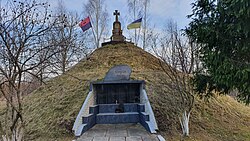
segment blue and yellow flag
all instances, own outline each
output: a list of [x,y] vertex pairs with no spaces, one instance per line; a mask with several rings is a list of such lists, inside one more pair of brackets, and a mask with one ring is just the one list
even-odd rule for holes
[[142,18],[141,18],[137,20],[136,20],[127,26],[127,28],[128,30],[138,28],[140,28],[142,20]]

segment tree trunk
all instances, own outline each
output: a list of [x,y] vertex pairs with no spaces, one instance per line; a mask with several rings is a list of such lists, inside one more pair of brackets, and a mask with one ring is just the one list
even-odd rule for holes
[[181,118],[180,116],[179,118],[182,130],[182,136],[185,137],[189,136],[189,120],[191,111],[190,111],[187,113],[186,109],[182,114]]

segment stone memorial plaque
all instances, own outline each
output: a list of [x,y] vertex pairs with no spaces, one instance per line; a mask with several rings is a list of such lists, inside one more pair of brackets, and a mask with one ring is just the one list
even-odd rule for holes
[[130,78],[130,76],[132,71],[130,67],[126,65],[118,65],[113,67],[108,71],[108,72],[105,77],[104,80],[105,81],[114,81],[129,80]]

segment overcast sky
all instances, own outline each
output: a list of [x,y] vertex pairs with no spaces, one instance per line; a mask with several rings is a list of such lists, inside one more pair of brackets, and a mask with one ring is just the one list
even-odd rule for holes
[[[193,0],[150,0],[150,4],[149,13],[151,21],[151,24],[156,26],[157,28],[161,28],[166,20],[171,19],[172,19],[177,22],[179,27],[183,28],[188,25],[189,20],[185,17],[189,14],[191,14],[191,3],[195,1]],[[121,14],[121,18],[124,18],[128,11],[127,4],[127,0],[105,0],[107,7],[108,11],[112,16],[113,11],[117,9],[118,10],[119,10]],[[66,6],[69,10],[81,12],[83,11],[83,4],[87,2],[87,0],[63,0]],[[57,0],[48,0],[51,4],[51,5],[55,7],[57,3]]]
[[[159,29],[163,28],[164,24],[168,19],[172,19],[177,22],[179,28],[184,28],[188,25],[189,21],[186,16],[191,13],[191,3],[195,1],[193,0],[150,0],[150,3],[149,14],[151,26],[153,26],[158,29]],[[128,12],[127,4],[127,0],[105,0],[106,6],[107,4],[107,9],[110,14],[111,18],[110,24],[111,26],[114,19],[112,15],[113,13],[116,9],[120,11],[122,24],[127,24],[123,25],[123,29],[126,29],[126,25],[130,23],[133,21],[129,21],[126,17]],[[86,15],[81,14],[82,12],[83,14],[83,4],[87,2],[87,0],[62,0],[64,3],[67,9],[71,11],[77,11],[80,15],[82,19]],[[50,3],[52,8],[57,6],[58,0],[44,0],[49,2]],[[2,0],[2,4],[6,2],[8,0]],[[43,0],[38,0],[39,1],[43,1]]]

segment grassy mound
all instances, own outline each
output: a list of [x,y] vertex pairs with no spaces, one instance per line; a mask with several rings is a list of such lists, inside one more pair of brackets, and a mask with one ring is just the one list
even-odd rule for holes
[[[168,80],[167,77],[161,69],[158,59],[152,55],[131,44],[119,44],[115,45],[110,45],[100,48],[95,51],[87,58],[76,65],[64,74],[53,79],[43,86],[38,89],[32,94],[25,97],[24,102],[25,121],[27,125],[26,130],[27,135],[26,140],[69,140],[73,139],[73,134],[71,130],[73,126],[74,121],[89,90],[89,85],[91,81],[102,80],[108,70],[115,65],[126,64],[132,68],[131,79],[146,80],[146,88],[157,119],[159,128],[162,135],[171,140],[179,140],[180,128],[178,120],[180,97],[176,94],[169,93],[169,91],[165,85]],[[210,103],[205,103],[197,99],[191,117],[191,136],[187,140],[250,140],[250,108],[238,103],[229,97],[224,96],[212,99]]]

